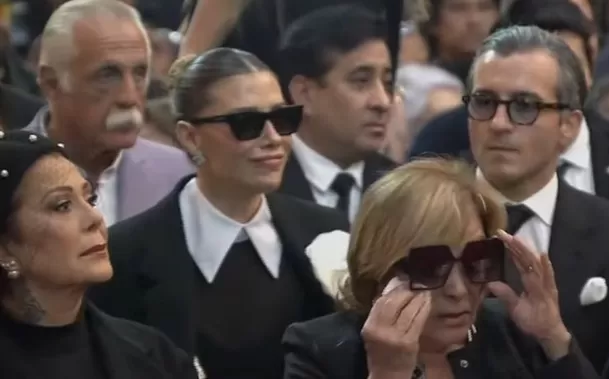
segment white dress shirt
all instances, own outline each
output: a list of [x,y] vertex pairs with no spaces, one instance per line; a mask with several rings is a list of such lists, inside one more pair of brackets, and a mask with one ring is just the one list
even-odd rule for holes
[[[504,197],[497,191],[496,192],[502,202],[507,205],[524,204],[535,214],[523,224],[515,235],[520,238],[531,247],[534,251],[542,253],[547,253],[549,248],[552,224],[558,193],[558,178],[555,174],[550,181],[540,190],[522,202],[516,203]],[[477,175],[480,179],[485,180],[479,168],[477,171]]]
[[97,186],[96,193],[98,197],[96,207],[101,213],[107,226],[114,224],[118,219],[118,169],[122,157],[122,153],[120,153],[112,165],[102,172],[97,182]]
[[234,243],[244,241],[249,238],[256,250],[262,262],[273,278],[278,279],[282,254],[282,244],[279,236],[272,222],[272,216],[265,197],[255,216],[248,222],[243,224],[231,219],[222,213],[207,200],[198,187],[196,178],[192,178],[185,186],[179,196],[179,203],[187,247],[197,266],[208,282],[212,283],[220,268],[228,252]]
[[569,165],[564,174],[563,179],[573,187],[581,191],[595,195],[595,187],[590,146],[590,136],[588,127],[586,121],[583,119],[579,134],[569,148],[561,155],[560,159],[561,163],[567,162]]
[[351,174],[355,182],[350,194],[349,205],[349,219],[352,223],[359,209],[362,194],[364,163],[363,161],[354,164],[346,169],[343,169],[336,164],[307,145],[295,133],[292,137],[292,150],[303,170],[306,179],[311,185],[314,198],[318,204],[329,207],[336,208],[340,196],[334,192],[331,188],[332,183],[338,174],[343,173]]

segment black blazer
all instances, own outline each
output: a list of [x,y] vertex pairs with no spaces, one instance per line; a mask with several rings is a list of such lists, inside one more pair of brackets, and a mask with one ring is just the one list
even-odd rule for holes
[[[89,297],[102,309],[112,315],[140,322],[155,327],[167,335],[191,356],[195,355],[195,321],[193,317],[191,299],[195,283],[196,266],[188,251],[179,207],[179,193],[192,176],[183,179],[169,195],[152,208],[134,217],[118,223],[109,229],[109,249],[115,273],[113,279],[108,283],[93,289]],[[284,246],[284,256],[294,268],[305,289],[305,302],[308,306],[306,320],[330,313],[334,310],[334,301],[324,291],[321,284],[315,277],[312,266],[304,251],[314,238],[323,233],[338,229],[347,231],[349,226],[344,216],[333,210],[277,194],[269,194],[267,198],[273,221]]]
[[[93,339],[99,348],[103,366],[107,368],[110,375],[109,379],[196,379],[197,375],[193,362],[182,350],[178,349],[170,342],[168,338],[150,327],[122,319],[111,317],[89,304],[87,312],[88,312]],[[40,376],[44,378],[44,373]]]
[[595,193],[599,196],[609,199],[609,121],[604,119],[594,111],[585,111],[586,120],[590,133],[590,146],[592,161],[592,165],[595,188]]
[[[456,379],[593,379],[598,377],[591,365],[580,352],[575,339],[571,344],[570,353],[558,361],[549,363],[538,345],[532,340],[523,335],[507,317],[503,307],[494,300],[486,300],[480,310],[476,324],[477,332],[469,343],[462,349],[447,355]],[[290,326],[284,335],[284,345],[286,356],[285,379],[366,379],[368,375],[365,349],[360,334],[365,317],[344,311],[311,321]]]
[[[282,182],[280,187],[279,192],[294,196],[309,201],[315,202],[312,190],[311,185],[306,178],[303,170],[295,155],[291,154],[286,165]],[[363,189],[365,190],[385,173],[395,168],[397,164],[388,158],[380,154],[376,153],[364,161],[363,184]]]
[[600,373],[609,356],[609,299],[585,307],[580,304],[579,295],[585,283],[592,277],[603,277],[609,282],[609,201],[605,199],[581,192],[560,181],[552,226],[549,251],[555,274],[562,316],[566,325],[577,339],[582,350]]

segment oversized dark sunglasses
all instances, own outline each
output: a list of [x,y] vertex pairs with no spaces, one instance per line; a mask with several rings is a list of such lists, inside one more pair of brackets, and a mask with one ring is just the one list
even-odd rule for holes
[[227,123],[232,133],[237,140],[244,141],[256,139],[261,135],[267,120],[271,122],[278,134],[285,136],[296,132],[302,119],[303,107],[297,105],[282,107],[268,112],[256,111],[246,111],[209,117],[191,119],[187,121],[194,125],[198,125],[214,123]]
[[551,103],[525,98],[517,98],[506,100],[502,100],[494,96],[483,94],[472,94],[463,96],[462,100],[466,104],[468,113],[471,118],[478,121],[488,121],[495,117],[499,105],[504,105],[507,110],[508,116],[512,123],[520,125],[531,125],[536,121],[541,111],[546,110],[564,110],[569,109],[569,105],[558,103]]
[[467,278],[473,283],[480,284],[502,280],[504,268],[505,247],[502,241],[496,238],[491,238],[470,242],[465,245],[460,258],[455,258],[450,247],[445,245],[419,247],[411,250],[408,256],[397,262],[394,266],[394,270],[408,275],[411,290],[430,290],[440,288],[444,286],[456,262],[460,263]]

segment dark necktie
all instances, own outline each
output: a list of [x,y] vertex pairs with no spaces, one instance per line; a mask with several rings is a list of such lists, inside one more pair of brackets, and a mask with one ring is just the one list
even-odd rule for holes
[[512,235],[516,234],[523,224],[535,215],[532,210],[525,205],[521,204],[517,204],[515,205],[506,205],[506,208],[508,216],[508,221],[507,232]]
[[[525,222],[534,217],[534,213],[528,206],[521,204],[515,205],[506,205],[506,208],[508,216],[508,223],[507,232],[512,235],[516,234]],[[511,286],[514,291],[518,294],[522,293],[523,287],[519,272],[509,256],[509,252],[506,252],[506,258],[504,262],[505,265],[504,270],[504,281]]]
[[348,215],[349,214],[350,200],[350,196],[351,190],[355,184],[355,180],[353,176],[347,173],[339,173],[335,178],[331,185],[331,189],[337,194],[339,198],[337,203],[336,208],[341,211]]
[[571,164],[570,163],[566,161],[562,161],[559,165],[557,169],[557,175],[559,178],[564,180],[564,176],[566,172],[571,166]]

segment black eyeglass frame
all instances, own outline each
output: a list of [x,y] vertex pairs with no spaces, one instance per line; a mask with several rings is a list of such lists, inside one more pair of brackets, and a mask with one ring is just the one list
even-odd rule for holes
[[[266,121],[270,121],[273,125],[278,134],[284,136],[294,134],[298,129],[302,118],[303,110],[303,105],[290,105],[274,109],[267,112],[251,110],[206,117],[186,119],[180,119],[180,121],[188,122],[196,126],[201,126],[205,124],[227,123],[234,137],[238,140],[243,141],[252,140],[260,137],[265,126]],[[290,123],[289,128],[281,125],[280,121]],[[293,116],[293,120],[286,119]],[[283,116],[284,120],[280,120]]]
[[535,123],[539,117],[540,113],[544,110],[553,110],[560,111],[573,109],[569,105],[562,103],[554,102],[556,103],[545,102],[537,100],[528,100],[527,103],[535,107],[536,111],[535,115],[532,120],[524,122],[518,121],[513,116],[512,104],[516,103],[521,99],[514,99],[504,100],[496,98],[490,98],[488,99],[494,102],[494,109],[487,118],[475,116],[470,108],[471,101],[477,94],[468,94],[463,96],[462,95],[462,100],[466,107],[469,117],[477,121],[487,121],[492,120],[495,116],[497,111],[501,105],[505,106],[507,111],[508,116],[511,122],[515,124],[529,126]]

